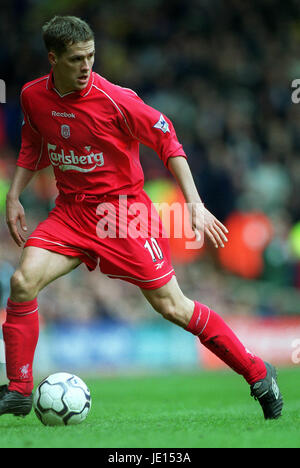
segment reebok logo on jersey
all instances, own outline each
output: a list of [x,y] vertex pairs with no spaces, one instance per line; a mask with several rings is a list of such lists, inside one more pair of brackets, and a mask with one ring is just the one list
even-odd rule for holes
[[154,125],[154,128],[156,128],[160,130],[164,133],[170,132],[169,125],[163,115],[161,113],[159,121]]
[[77,116],[73,113],[60,112],[52,111],[52,117],[58,117],[71,118],[75,119],[76,117]]
[[[57,146],[52,144],[48,143],[48,152],[49,158],[53,166],[58,166],[60,170],[64,172],[69,170],[73,170],[84,173],[91,172],[97,168],[95,167],[102,167],[104,164],[104,158],[103,153],[89,153],[91,154],[77,156],[72,149],[69,154],[65,154],[64,148],[59,151],[61,152],[56,152]],[[92,165],[92,167],[87,168],[79,167],[83,165]],[[86,146],[85,149],[89,148],[90,150],[91,147]]]
[[163,262],[157,263],[155,265],[156,270],[158,270],[162,268],[165,262],[166,261],[161,261]]

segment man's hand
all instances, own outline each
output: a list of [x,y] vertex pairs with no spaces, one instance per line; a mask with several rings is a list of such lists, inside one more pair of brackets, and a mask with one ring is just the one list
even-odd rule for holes
[[27,228],[24,209],[19,200],[20,199],[10,198],[8,195],[6,202],[6,219],[9,230],[12,237],[18,246],[21,247],[26,240],[23,236],[22,232],[20,232],[18,224],[21,226],[22,231],[26,232]]
[[36,172],[17,166],[6,201],[6,220],[12,237],[18,246],[21,247],[25,240],[21,232],[20,232],[18,224],[20,224],[21,229],[25,232],[27,231],[27,228],[24,209],[19,200],[19,198],[24,189],[29,183],[32,179],[35,173]]
[[182,191],[186,201],[190,215],[192,228],[196,236],[196,241],[201,241],[201,233],[209,237],[209,238],[217,249],[219,246],[224,247],[224,242],[228,242],[226,235],[228,232],[227,228],[207,210],[201,200],[194,182],[192,174],[188,164],[185,158],[181,156],[169,158],[168,167],[175,178]]
[[224,245],[224,242],[228,242],[226,235],[228,232],[227,228],[214,216],[205,208],[204,204],[199,202],[199,203],[188,203],[191,220],[192,228],[196,236],[196,240],[200,240],[202,233],[208,237],[217,249],[220,245],[223,249]]

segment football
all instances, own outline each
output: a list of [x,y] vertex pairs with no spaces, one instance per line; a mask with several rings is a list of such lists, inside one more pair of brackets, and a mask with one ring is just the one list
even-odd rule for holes
[[44,425],[49,426],[74,425],[82,423],[89,414],[91,407],[91,397],[90,392],[86,384],[77,376],[67,373],[57,373],[51,375],[42,381],[38,386],[35,392],[33,402],[34,410],[38,418]]

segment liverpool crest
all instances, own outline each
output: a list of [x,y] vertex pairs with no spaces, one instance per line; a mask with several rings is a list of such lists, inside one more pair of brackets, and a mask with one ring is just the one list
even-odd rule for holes
[[63,138],[68,139],[70,136],[70,127],[71,126],[63,124],[65,125],[61,125],[61,134]]

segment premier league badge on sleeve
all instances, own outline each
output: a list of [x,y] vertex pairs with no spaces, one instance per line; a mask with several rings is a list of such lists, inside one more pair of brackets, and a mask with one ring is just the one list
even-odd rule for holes
[[154,128],[156,128],[160,130],[164,133],[170,132],[169,125],[163,115],[161,113],[159,121],[154,125]]
[[70,129],[69,125],[61,125],[61,134],[63,138],[68,139],[70,136]]

